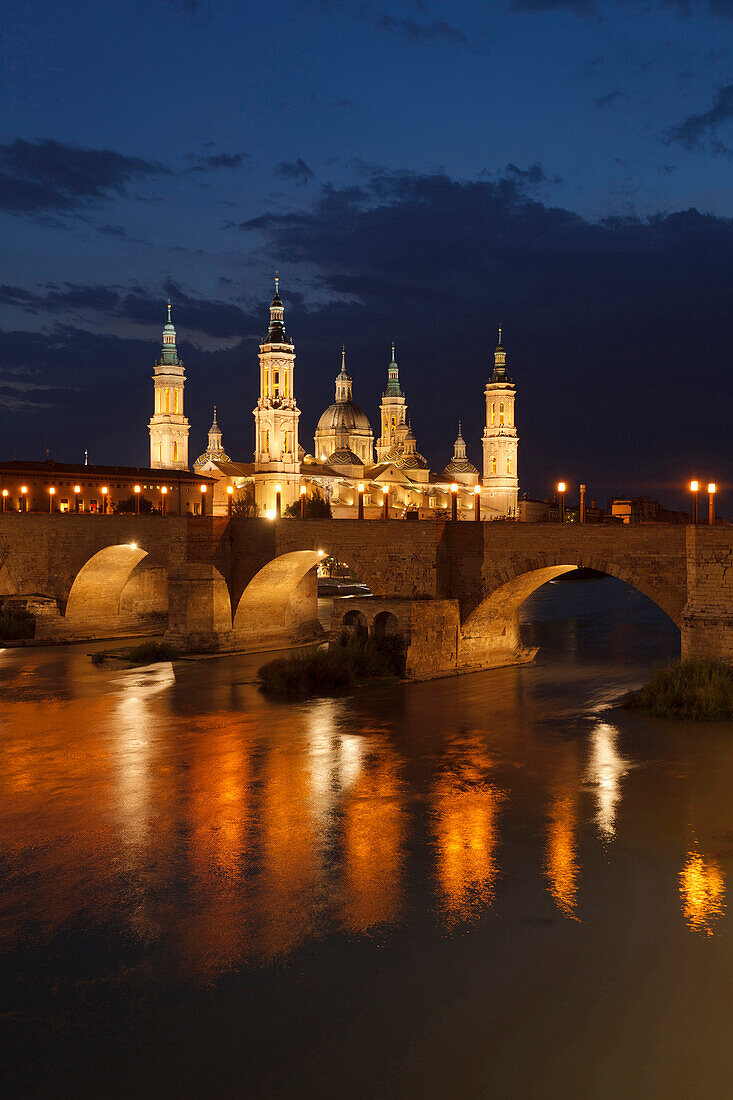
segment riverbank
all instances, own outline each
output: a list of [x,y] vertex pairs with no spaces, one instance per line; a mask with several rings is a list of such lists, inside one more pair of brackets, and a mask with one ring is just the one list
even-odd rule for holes
[[654,672],[648,683],[639,690],[630,694],[623,703],[626,707],[655,717],[668,718],[690,721],[733,721],[733,668],[720,661],[689,659],[672,663]]
[[405,669],[405,653],[403,641],[395,635],[376,638],[344,635],[334,641],[289,657],[269,662],[260,668],[261,691],[268,695],[285,699],[305,699],[348,691],[359,683],[392,680],[403,677]]

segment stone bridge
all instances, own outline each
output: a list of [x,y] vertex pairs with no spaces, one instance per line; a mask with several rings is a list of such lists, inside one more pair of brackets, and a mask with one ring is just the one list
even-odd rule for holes
[[318,636],[315,567],[325,554],[349,564],[375,595],[371,602],[336,600],[335,623],[358,609],[376,628],[379,614],[392,614],[409,644],[408,667],[415,676],[462,667],[486,667],[522,659],[518,627],[518,607],[539,585],[577,566],[595,568],[625,581],[655,602],[681,630],[683,654],[716,655],[733,662],[733,529],[655,525],[623,526],[358,520],[280,521],[209,517],[0,514],[0,598],[9,609],[21,599],[36,615],[36,640],[83,639],[165,631],[167,639],[182,648],[261,650]]

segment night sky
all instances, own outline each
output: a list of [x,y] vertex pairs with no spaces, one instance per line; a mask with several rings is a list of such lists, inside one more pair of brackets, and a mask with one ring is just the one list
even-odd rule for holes
[[419,448],[438,471],[450,458],[460,416],[471,459],[479,466],[484,388],[500,323],[518,393],[520,489],[544,496],[559,476],[598,495],[647,493],[676,504],[690,475],[733,487],[731,356],[733,281],[733,0],[499,0],[495,2],[290,0],[268,5],[229,0],[26,1],[5,6],[3,18],[0,154],[1,328],[0,346],[0,457],[79,461],[148,463],[153,367],[169,295],[186,368],[191,462],[203,450],[214,402],[230,456],[251,462],[258,344],[265,331],[274,271],[279,268],[288,332],[295,341],[301,443],[310,451],[317,417],[332,398],[344,342],[356,399],[375,427],[393,339]]

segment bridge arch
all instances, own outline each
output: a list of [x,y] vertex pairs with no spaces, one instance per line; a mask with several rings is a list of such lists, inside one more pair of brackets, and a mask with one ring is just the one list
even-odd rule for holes
[[681,630],[684,595],[661,578],[652,580],[631,572],[627,568],[605,560],[585,560],[581,562],[552,564],[526,561],[518,567],[514,575],[497,577],[492,588],[464,619],[461,629],[463,650],[466,657],[479,656],[485,650],[518,650],[521,646],[519,627],[519,610],[524,601],[543,585],[561,575],[583,567],[593,569],[625,582],[656,604],[672,621],[677,628]]
[[233,629],[236,643],[246,648],[272,648],[317,636],[324,632],[318,621],[316,568],[324,555],[322,550],[298,550],[280,555],[263,566],[247,584],[233,614]]
[[118,615],[122,593],[135,568],[149,553],[134,543],[107,546],[93,554],[82,566],[74,578],[66,605],[65,618],[69,621],[112,618]]

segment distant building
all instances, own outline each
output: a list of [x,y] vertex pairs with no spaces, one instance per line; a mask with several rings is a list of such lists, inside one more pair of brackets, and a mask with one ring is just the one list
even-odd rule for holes
[[183,413],[185,374],[183,364],[179,357],[176,344],[176,331],[171,320],[171,305],[169,301],[167,321],[163,329],[161,353],[154,370],[154,413],[149,422],[150,448],[150,466],[155,469],[188,469],[188,448],[189,422]]

